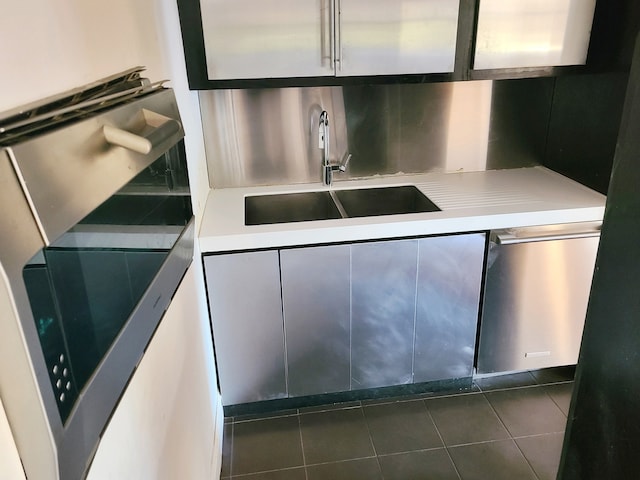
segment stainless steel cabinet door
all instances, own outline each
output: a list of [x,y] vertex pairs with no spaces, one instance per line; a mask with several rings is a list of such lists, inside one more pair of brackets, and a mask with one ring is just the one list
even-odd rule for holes
[[211,256],[205,257],[205,272],[223,405],[228,405],[286,397],[285,360],[279,273],[278,251],[265,251]]
[[266,1],[244,0],[200,0],[207,69],[209,80],[320,76],[334,74],[333,57],[333,0],[274,0]]
[[472,375],[473,367],[485,245],[485,233],[424,238],[420,240],[416,324],[414,381],[419,382],[468,377]]
[[336,18],[336,73],[339,76],[452,72],[454,67],[459,1],[455,0],[336,0],[338,14]]
[[357,244],[352,245],[352,390],[356,389],[405,384],[412,382],[413,343],[415,316],[416,280],[418,240],[399,240]]
[[308,395],[350,390],[350,245],[334,246],[301,248],[281,250],[281,261],[283,306],[286,338],[289,395],[294,396]]
[[571,65],[585,64],[596,0],[480,0],[475,54],[474,69],[487,69]]

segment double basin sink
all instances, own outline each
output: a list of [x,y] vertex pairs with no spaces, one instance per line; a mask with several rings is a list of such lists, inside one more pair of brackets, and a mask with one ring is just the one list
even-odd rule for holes
[[257,225],[360,217],[417,213],[440,211],[441,210],[413,185],[388,187],[352,189],[249,196],[245,197],[245,225]]

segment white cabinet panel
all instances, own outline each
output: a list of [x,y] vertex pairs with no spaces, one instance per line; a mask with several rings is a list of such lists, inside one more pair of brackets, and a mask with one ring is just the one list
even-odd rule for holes
[[596,0],[480,0],[477,31],[474,69],[485,69],[554,66],[585,64]]
[[212,80],[316,76],[333,75],[332,55],[331,24],[333,0],[271,0],[267,2],[251,0],[201,0],[202,25],[204,38],[208,78]]
[[337,76],[362,75],[440,73],[453,71],[456,45],[459,2],[454,0],[336,0],[339,6],[339,14],[336,24],[336,72]]

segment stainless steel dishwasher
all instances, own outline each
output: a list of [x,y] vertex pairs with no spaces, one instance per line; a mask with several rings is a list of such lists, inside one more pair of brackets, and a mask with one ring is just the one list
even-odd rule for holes
[[600,233],[600,222],[554,225],[491,231],[477,361],[477,373],[484,374],[488,373],[534,369],[573,364],[577,361]]

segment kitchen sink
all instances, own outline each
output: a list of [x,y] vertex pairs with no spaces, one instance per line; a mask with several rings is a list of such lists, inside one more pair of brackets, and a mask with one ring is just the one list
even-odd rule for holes
[[342,218],[336,205],[328,191],[309,192],[271,195],[245,196],[245,225],[255,225],[309,221]]
[[336,190],[335,194],[349,217],[359,217],[418,213],[439,211],[441,210],[414,186],[404,186],[342,190]]
[[335,219],[354,217],[379,216],[440,211],[441,210],[414,186],[407,186],[383,187],[326,191],[320,191],[284,194],[249,196],[245,197],[245,225],[254,225]]

